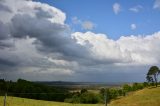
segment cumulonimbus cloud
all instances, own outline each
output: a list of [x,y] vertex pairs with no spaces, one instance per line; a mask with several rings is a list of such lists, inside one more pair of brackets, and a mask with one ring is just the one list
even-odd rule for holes
[[73,36],[76,40],[77,38],[77,43],[78,43],[85,46],[86,44],[92,45],[89,47],[88,48],[90,52],[90,55],[99,60],[99,59],[103,61],[106,60],[107,60],[114,63],[121,64],[158,64],[160,58],[159,57],[157,54],[160,52],[158,48],[160,37],[160,32],[154,33],[154,34],[143,37],[144,36],[134,36],[134,35],[126,37],[120,37],[120,39],[116,40],[108,39],[106,35],[102,34],[97,34],[90,32],[85,33],[77,32],[73,34]]

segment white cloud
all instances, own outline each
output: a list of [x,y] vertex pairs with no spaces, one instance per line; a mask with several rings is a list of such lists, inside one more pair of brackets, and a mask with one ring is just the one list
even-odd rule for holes
[[132,24],[130,25],[131,29],[131,30],[135,30],[137,28],[136,24]]
[[100,61],[104,61],[105,63],[105,61],[109,63],[119,62],[120,60],[122,63],[124,58],[124,61],[128,61],[126,57],[127,57],[128,53],[127,55],[127,51],[125,55],[120,55],[123,54],[120,49],[116,42],[114,40],[110,39],[107,38],[105,34],[97,34],[90,32],[83,33],[79,32],[77,32],[72,35],[73,36],[74,36],[76,40],[77,38],[77,43],[81,44],[85,46],[88,44],[92,45],[88,47],[88,48],[90,52],[90,56],[96,60]]
[[160,32],[150,35],[145,36],[147,37],[137,36],[133,36],[123,37],[123,36],[119,39],[115,41],[106,37],[106,35],[102,34],[95,34],[91,32],[84,33],[78,32],[77,32],[72,35],[77,40],[78,43],[84,46],[89,43],[91,45],[88,49],[90,50],[90,55],[96,60],[107,61],[105,62],[109,61],[113,64],[126,64],[139,65],[158,64],[160,61],[160,57],[157,55],[160,53],[160,49],[158,45],[160,45],[160,42],[158,42],[160,39]]
[[94,23],[93,23],[90,21],[84,21],[82,24],[82,28],[86,30],[91,30],[95,27]]
[[32,17],[45,18],[48,20],[49,20],[54,23],[57,23],[64,24],[64,22],[66,18],[65,12],[64,14],[61,10],[60,10],[54,7],[47,4],[25,0],[6,0],[0,3],[2,4],[8,8],[12,12],[0,11],[0,14],[2,14],[4,15],[1,15],[0,20],[4,22],[8,22],[12,19],[15,14],[22,14],[20,15],[26,14],[32,16]]
[[131,11],[137,13],[143,8],[141,5],[136,5],[138,6],[135,6],[129,9]]
[[160,9],[160,0],[155,0],[153,7],[155,9]]
[[81,20],[79,19],[75,16],[76,17],[72,17],[72,23],[75,24],[81,24]]
[[117,14],[121,11],[121,7],[119,3],[114,3],[113,6],[113,10],[115,14]]
[[95,24],[92,22],[87,20],[83,21],[77,18],[78,17],[73,17],[72,19],[72,23],[76,25],[80,25],[82,29],[87,30],[93,30],[91,29],[95,28]]

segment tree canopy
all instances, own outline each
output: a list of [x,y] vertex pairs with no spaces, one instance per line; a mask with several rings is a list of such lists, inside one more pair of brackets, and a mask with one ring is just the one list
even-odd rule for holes
[[151,66],[149,70],[148,71],[146,78],[148,82],[154,82],[156,85],[157,88],[157,84],[158,76],[160,72],[159,68],[156,66]]

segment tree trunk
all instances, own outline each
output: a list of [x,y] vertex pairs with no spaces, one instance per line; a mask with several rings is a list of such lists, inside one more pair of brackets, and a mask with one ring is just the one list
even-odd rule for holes
[[156,74],[154,74],[155,84],[156,82],[156,88],[157,86],[157,79]]

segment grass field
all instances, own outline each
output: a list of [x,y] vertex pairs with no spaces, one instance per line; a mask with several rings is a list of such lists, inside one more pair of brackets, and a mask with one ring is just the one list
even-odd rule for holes
[[131,94],[128,96],[112,101],[109,106],[160,106],[160,87],[156,88],[146,88],[142,90],[134,92],[135,93]]
[[[7,106],[105,106],[101,104],[72,104],[68,103],[56,102],[47,101],[39,100],[27,99],[23,98],[11,97],[7,97]],[[3,103],[4,97],[0,96],[0,106],[3,106]]]
[[[142,90],[137,91],[125,97],[123,97],[119,99],[113,101],[107,106],[160,106],[160,87],[156,88],[146,88]],[[105,106],[102,104],[72,104],[68,103],[54,102],[38,100],[27,99],[14,97],[7,97],[7,106]],[[3,106],[3,101],[4,97],[0,96],[0,106]]]

